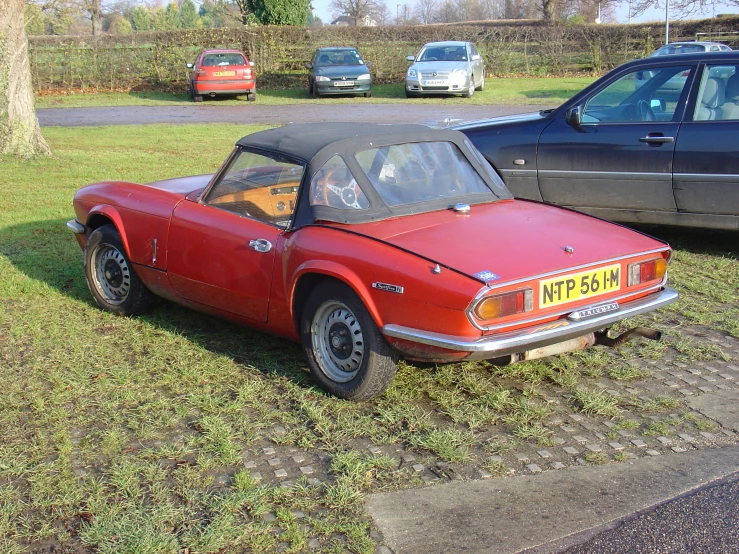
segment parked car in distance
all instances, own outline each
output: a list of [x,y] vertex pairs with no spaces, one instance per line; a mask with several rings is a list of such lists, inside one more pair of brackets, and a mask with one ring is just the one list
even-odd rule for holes
[[716,42],[698,41],[671,42],[658,48],[649,55],[649,57],[654,57],[668,55],[695,53],[709,52],[732,51],[730,47],[724,44]]
[[203,50],[197,57],[194,63],[185,64],[191,69],[190,84],[190,95],[194,102],[201,102],[205,96],[214,97],[218,95],[246,95],[248,101],[254,101],[256,97],[256,87],[253,66],[244,53],[238,50]]
[[67,222],[84,251],[84,270],[91,295],[99,307],[122,316],[141,313],[154,295],[302,343],[314,380],[327,391],[340,397],[362,401],[382,393],[395,376],[399,354],[413,360],[444,362],[487,359],[510,362],[547,356],[599,344],[613,346],[636,334],[657,339],[658,333],[637,328],[615,339],[606,335],[612,324],[673,302],[678,294],[666,286],[669,245],[624,227],[572,211],[525,200],[516,200],[462,133],[413,125],[381,125],[361,123],[287,125],[243,137],[215,175],[201,175],[151,183],[101,182],[81,188],[74,197],[75,219]]
[[405,81],[405,93],[408,98],[437,94],[460,94],[468,98],[473,96],[476,90],[483,91],[485,83],[484,61],[474,45],[470,42],[452,41],[426,43],[416,56],[408,56],[407,60],[414,63],[407,70]]
[[363,94],[366,99],[371,96],[372,81],[368,62],[366,63],[356,49],[351,47],[329,47],[317,49],[312,58],[305,66],[309,71],[309,94],[314,98],[330,95],[357,94]]
[[739,229],[739,158],[736,145],[739,124],[739,51],[651,57],[633,61],[614,69],[557,108],[534,113],[470,123],[457,127],[467,135],[501,176],[516,197],[534,199],[572,208],[611,220],[629,223],[646,223],[735,230]]

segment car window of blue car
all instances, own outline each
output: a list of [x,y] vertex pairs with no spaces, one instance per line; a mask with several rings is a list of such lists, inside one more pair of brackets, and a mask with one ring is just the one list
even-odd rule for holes
[[282,158],[239,149],[230,161],[227,167],[220,175],[218,180],[208,192],[202,203],[283,228],[288,226],[293,213],[298,189],[305,169],[303,165]]
[[739,120],[739,68],[735,65],[708,65],[703,74],[698,94],[699,101],[696,105],[694,116],[694,121],[731,120]]
[[671,122],[691,70],[691,66],[666,66],[627,73],[607,86],[589,99],[583,112],[582,123],[624,123],[657,120]]
[[344,49],[342,50],[333,50],[321,51],[314,65],[317,67],[337,66],[356,65],[363,65],[363,61],[359,53],[353,49]]

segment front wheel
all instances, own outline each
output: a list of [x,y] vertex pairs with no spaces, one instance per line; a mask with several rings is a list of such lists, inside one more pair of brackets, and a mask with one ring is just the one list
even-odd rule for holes
[[137,315],[144,312],[150,303],[152,297],[150,292],[140,280],[128,258],[119,233],[113,225],[109,224],[100,227],[91,233],[86,243],[84,253],[84,269],[88,287],[97,305],[104,310],[124,316]]
[[464,95],[464,97],[468,98],[472,98],[474,94],[475,90],[474,77],[475,76],[471,75],[470,78],[468,89]]
[[359,297],[347,285],[334,281],[324,281],[313,290],[306,303],[301,319],[301,337],[304,350],[313,376],[317,383],[328,392],[341,398],[359,401],[368,400],[382,393],[390,384],[397,370],[397,353],[385,340]]

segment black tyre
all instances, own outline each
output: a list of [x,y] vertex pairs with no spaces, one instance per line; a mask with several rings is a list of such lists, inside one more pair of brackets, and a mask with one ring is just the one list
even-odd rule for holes
[[91,233],[87,241],[84,252],[84,267],[87,284],[95,302],[100,308],[123,316],[136,315],[144,312],[150,303],[153,296],[138,277],[127,255],[120,236],[115,226],[108,224],[100,227]]
[[337,397],[358,401],[367,400],[381,394],[390,384],[397,370],[397,353],[385,340],[362,302],[350,287],[337,281],[324,281],[315,288],[308,298],[301,319],[301,340],[313,377],[320,386]]
[[419,97],[419,94],[417,93],[412,92],[407,89],[405,89],[405,94],[407,98],[415,98]]
[[194,102],[202,102],[203,100],[203,96],[201,95],[196,94],[195,88],[191,82],[190,89],[190,93],[191,97]]
[[370,98],[371,96],[371,92],[365,92],[364,95],[365,98]]
[[474,75],[471,75],[469,85],[467,90],[465,94],[464,95],[465,98],[472,98],[476,89],[474,83]]
[[254,92],[250,92],[246,94],[247,98],[247,101],[250,102],[254,102],[256,99],[256,93]]
[[477,91],[484,91],[485,87],[485,79],[483,74],[483,77],[479,86],[477,87],[476,88]]
[[320,95],[315,84],[314,84],[312,88],[312,97],[315,99],[319,99],[320,97]]

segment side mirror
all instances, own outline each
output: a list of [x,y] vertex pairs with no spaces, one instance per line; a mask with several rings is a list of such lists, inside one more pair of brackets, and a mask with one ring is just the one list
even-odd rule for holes
[[308,62],[304,64],[305,68],[309,70],[313,68],[313,64],[309,62]]
[[371,67],[372,63],[371,61],[366,61],[364,64],[367,68]]
[[186,63],[186,67],[190,69],[192,69],[194,66],[194,64],[192,63]]
[[580,126],[582,119],[581,106],[574,106],[567,111],[565,117],[565,122],[570,125],[574,127]]
[[415,57],[411,55],[410,55],[406,57],[407,61],[413,62],[414,60],[415,62]]
[[666,104],[665,100],[661,99],[651,99],[650,104],[650,106],[654,112],[664,112]]
[[473,61],[476,61],[481,59],[481,56],[478,54],[476,54],[471,57],[472,62]]

